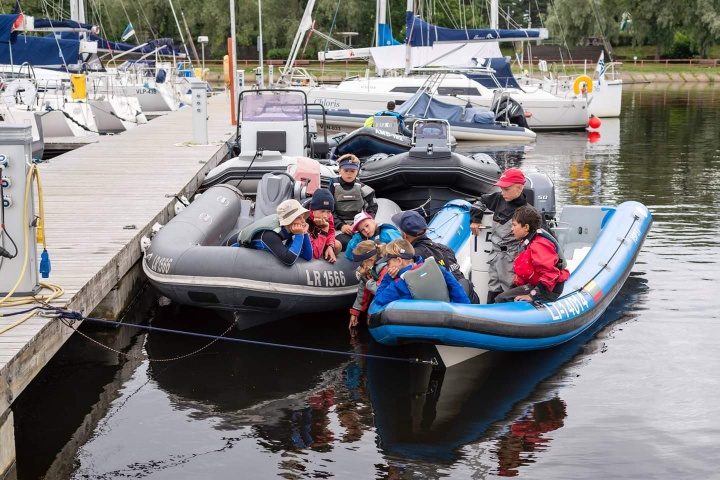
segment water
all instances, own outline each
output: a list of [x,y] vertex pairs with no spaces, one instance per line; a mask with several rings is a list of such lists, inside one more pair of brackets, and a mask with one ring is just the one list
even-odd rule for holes
[[[503,476],[530,478],[719,478],[716,463],[720,457],[718,407],[720,355],[717,351],[719,223],[720,185],[720,88],[683,90],[640,87],[626,88],[621,120],[604,120],[600,138],[589,142],[585,133],[541,133],[535,146],[494,152],[504,165],[546,170],[556,182],[558,203],[613,204],[634,198],[648,204],[656,219],[632,275],[598,325],[575,341],[551,350],[518,354],[489,353],[441,376],[424,366],[218,342],[178,362],[147,361],[185,356],[208,342],[162,334],[88,329],[87,334],[124,354],[103,350],[76,335],[15,404],[19,478],[147,478],[151,479],[180,478],[493,478]],[[347,318],[343,312],[320,319],[299,318],[242,332],[243,337],[347,351],[410,356],[418,352],[383,349],[364,336],[351,341],[346,329]],[[220,334],[229,323],[208,311],[155,306],[152,292],[145,294],[133,313],[160,325]]]

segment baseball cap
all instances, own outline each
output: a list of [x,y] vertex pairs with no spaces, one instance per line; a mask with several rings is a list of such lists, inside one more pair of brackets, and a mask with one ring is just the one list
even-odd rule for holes
[[409,235],[414,236],[420,235],[422,233],[427,230],[428,226],[426,221],[418,212],[410,210],[398,213],[392,216],[392,222],[403,232]]
[[338,168],[342,169],[342,168],[359,170],[360,166],[357,157],[351,154],[346,154],[341,157],[338,161]]
[[367,219],[373,219],[373,217],[368,213],[364,211],[361,212],[355,215],[353,222],[352,227],[353,232],[356,232],[358,227],[360,223]]
[[509,168],[503,172],[501,176],[495,185],[503,188],[508,187],[515,184],[525,184],[525,177],[523,173],[520,169],[514,168]]

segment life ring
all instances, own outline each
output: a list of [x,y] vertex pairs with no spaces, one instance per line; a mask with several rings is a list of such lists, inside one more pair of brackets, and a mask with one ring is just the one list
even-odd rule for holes
[[587,75],[580,75],[574,80],[573,85],[573,90],[576,96],[586,92],[583,92],[582,91],[582,84],[585,83],[587,88],[586,93],[591,93],[593,89],[593,83],[592,78]]
[[34,84],[30,80],[24,79],[15,79],[8,83],[2,93],[2,101],[8,106],[12,106],[18,104],[30,107],[34,104],[37,94],[37,90]]

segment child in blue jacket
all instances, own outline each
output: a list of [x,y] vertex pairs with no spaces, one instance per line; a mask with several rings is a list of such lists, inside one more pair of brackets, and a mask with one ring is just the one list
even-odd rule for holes
[[[392,242],[386,246],[387,272],[378,288],[370,310],[371,315],[393,301],[401,299],[413,299],[412,294],[407,284],[402,277],[403,273],[422,265],[422,258],[416,257],[412,245],[407,240],[401,239]],[[470,304],[470,300],[462,287],[451,273],[444,268],[440,266],[448,291],[450,302]]]

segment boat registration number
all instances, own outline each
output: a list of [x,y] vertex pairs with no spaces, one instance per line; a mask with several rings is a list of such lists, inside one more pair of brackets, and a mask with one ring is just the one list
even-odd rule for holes
[[584,312],[590,308],[590,304],[588,300],[582,292],[576,292],[555,302],[546,304],[552,318],[555,321],[568,319],[574,316],[577,316]]
[[328,287],[337,287],[346,285],[346,279],[343,271],[324,271],[306,270],[307,286]]

